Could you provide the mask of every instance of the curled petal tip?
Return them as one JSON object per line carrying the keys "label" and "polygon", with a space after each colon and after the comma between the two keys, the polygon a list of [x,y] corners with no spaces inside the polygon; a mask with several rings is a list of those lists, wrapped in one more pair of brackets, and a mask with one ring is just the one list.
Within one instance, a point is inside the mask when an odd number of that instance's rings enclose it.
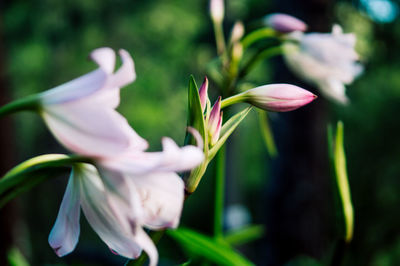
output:
{"label": "curled petal tip", "polygon": [[191,135],[192,133],[192,135],[196,141],[197,147],[201,150],[203,150],[203,141],[202,137],[198,131],[194,128],[189,126],[188,128],[187,126],[187,130]]}
{"label": "curled petal tip", "polygon": [[110,74],[114,71],[115,65],[115,54],[114,50],[108,47],[103,47],[94,50],[90,53],[89,58],[98,64],[100,68],[104,70],[106,73]]}

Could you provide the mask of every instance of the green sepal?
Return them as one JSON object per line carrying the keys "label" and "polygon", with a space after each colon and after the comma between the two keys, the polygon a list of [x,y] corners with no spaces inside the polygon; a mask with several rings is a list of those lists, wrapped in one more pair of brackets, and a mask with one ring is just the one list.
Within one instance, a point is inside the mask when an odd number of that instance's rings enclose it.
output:
{"label": "green sepal", "polygon": [[248,114],[253,107],[251,106],[238,113],[232,117],[226,122],[224,124],[221,129],[220,137],[216,144],[210,149],[207,160],[210,161],[213,159],[218,151],[237,127],[243,120]]}
{"label": "green sepal", "polygon": [[180,228],[176,230],[168,230],[167,234],[174,239],[189,253],[195,256],[201,257],[206,259],[219,265],[234,266],[241,266],[254,265],[253,263],[227,245],[218,242],[214,239],[208,236],[199,233],[189,229],[184,228]]}

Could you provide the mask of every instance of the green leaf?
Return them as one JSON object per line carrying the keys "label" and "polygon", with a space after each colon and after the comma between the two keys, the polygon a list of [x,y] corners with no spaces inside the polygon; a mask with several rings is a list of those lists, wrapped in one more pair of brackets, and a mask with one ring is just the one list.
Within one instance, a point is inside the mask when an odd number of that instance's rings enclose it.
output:
{"label": "green leaf", "polygon": [[73,163],[78,162],[92,162],[88,159],[80,156],[69,156],[61,154],[48,154],[35,157],[24,162],[11,169],[4,177],[0,179],[0,208],[5,205],[9,201],[21,193],[31,188],[47,179],[57,175]]}
{"label": "green leaf", "polygon": [[239,265],[237,266],[255,265],[240,254],[235,251],[228,246],[220,243],[216,242],[216,240],[204,235],[189,229],[180,228],[176,230],[167,230],[168,235],[173,238],[182,245],[182,247],[191,253],[198,256],[203,257],[219,265],[228,265],[232,266]]}
{"label": "green leaf", "polygon": [[[189,111],[188,118],[188,125],[196,129],[201,135],[204,141],[205,141],[204,146],[205,150],[208,146],[207,135],[205,131],[205,128],[203,112],[201,106],[199,92],[198,87],[192,75],[190,77],[188,89],[188,107]],[[186,134],[185,144],[194,143],[194,141],[190,134]]]}
{"label": "green leaf", "polygon": [[214,157],[218,151],[237,127],[247,115],[253,107],[249,107],[238,113],[232,117],[225,123],[221,129],[221,136],[219,140],[217,142],[210,150],[208,156],[208,161],[211,161]]}
{"label": "green leaf", "polygon": [[345,228],[345,233],[344,238],[346,242],[350,242],[352,240],[354,223],[354,212],[352,203],[350,190],[347,173],[346,166],[346,160],[344,146],[343,128],[343,124],[340,120],[337,124],[337,128],[336,132],[335,141],[333,141],[332,130],[328,127],[328,144],[330,144],[329,151],[335,174],[335,178],[341,202],[344,220]]}
{"label": "green leaf", "polygon": [[9,250],[7,255],[8,259],[8,264],[11,266],[29,266],[29,263],[18,248],[15,247],[10,250]]}
{"label": "green leaf", "polygon": [[251,225],[240,229],[226,233],[226,235],[224,238],[225,242],[226,242],[231,245],[236,246],[242,245],[253,241],[259,239],[263,237],[265,233],[265,230],[263,225]]}
{"label": "green leaf", "polygon": [[269,124],[267,111],[260,110],[258,111],[259,117],[259,122],[262,136],[268,152],[271,157],[274,158],[276,157],[278,153],[276,147],[272,130]]}

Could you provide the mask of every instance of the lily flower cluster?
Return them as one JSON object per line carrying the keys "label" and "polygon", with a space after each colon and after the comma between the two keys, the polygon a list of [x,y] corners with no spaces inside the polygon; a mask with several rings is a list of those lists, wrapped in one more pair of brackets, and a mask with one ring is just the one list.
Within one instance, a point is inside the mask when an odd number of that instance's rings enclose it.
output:
{"label": "lily flower cluster", "polygon": [[114,72],[116,57],[115,52],[109,48],[100,48],[93,51],[89,57],[100,67],[87,74],[38,95],[21,104],[38,111],[53,134],[64,147],[73,152],[89,158],[92,163],[74,163],[72,170],[56,221],[49,236],[49,243],[58,256],[63,256],[73,251],[78,241],[80,230],[80,213],[81,209],[92,228],[114,253],[132,259],[137,258],[144,249],[149,256],[151,265],[156,265],[158,258],[157,249],[143,228],[155,230],[178,227],[184,199],[184,181],[175,173],[193,169],[203,161],[204,157],[202,150],[196,146],[190,145],[180,148],[172,139],[166,138],[162,139],[163,151],[157,152],[145,152],[149,144],[133,130],[124,117],[115,110],[120,101],[120,88],[134,81],[136,77],[133,60],[127,51],[120,49],[119,54],[122,60],[122,66]]}
{"label": "lily flower cluster", "polygon": [[302,21],[289,15],[276,13],[268,16],[263,21],[269,26],[279,32],[287,34],[283,47],[285,60],[288,66],[298,77],[303,79],[318,88],[323,95],[330,99],[343,104],[347,103],[348,99],[345,92],[345,85],[351,84],[363,71],[362,65],[358,63],[359,57],[355,50],[356,36],[351,33],[343,33],[342,28],[338,25],[334,25],[331,33],[304,33],[308,26]]}

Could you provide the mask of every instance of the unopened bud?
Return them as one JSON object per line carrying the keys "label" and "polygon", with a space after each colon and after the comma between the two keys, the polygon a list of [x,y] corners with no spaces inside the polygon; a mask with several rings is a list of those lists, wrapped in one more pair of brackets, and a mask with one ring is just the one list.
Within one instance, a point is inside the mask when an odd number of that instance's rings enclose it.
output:
{"label": "unopened bud", "polygon": [[278,13],[273,13],[275,14],[267,15],[264,19],[264,24],[276,30],[277,31],[284,33],[289,33],[295,31],[300,31],[304,32],[307,28],[307,24],[306,24],[301,20],[292,16],[286,14]]}
{"label": "unopened bud", "polygon": [[257,87],[249,90],[241,94],[243,100],[255,106],[268,111],[279,112],[285,112],[294,110],[299,108],[309,103],[317,98],[317,96],[310,92],[297,86],[292,85],[288,84],[271,84]]}
{"label": "unopened bud", "polygon": [[245,32],[245,29],[243,23],[240,21],[239,21],[234,24],[231,34],[231,43],[236,43],[240,41],[240,40],[243,36]]}
{"label": "unopened bud", "polygon": [[200,101],[202,110],[204,112],[206,105],[208,97],[208,86],[209,84],[208,79],[209,78],[205,77],[203,82],[199,90]]}
{"label": "unopened bud", "polygon": [[222,123],[221,102],[221,95],[215,103],[211,111],[211,112],[208,123],[208,133],[210,137],[211,141],[211,145],[213,145],[218,141]]}
{"label": "unopened bud", "polygon": [[211,0],[210,3],[210,14],[213,21],[217,23],[222,23],[222,22],[224,15],[224,4],[223,0]]}

